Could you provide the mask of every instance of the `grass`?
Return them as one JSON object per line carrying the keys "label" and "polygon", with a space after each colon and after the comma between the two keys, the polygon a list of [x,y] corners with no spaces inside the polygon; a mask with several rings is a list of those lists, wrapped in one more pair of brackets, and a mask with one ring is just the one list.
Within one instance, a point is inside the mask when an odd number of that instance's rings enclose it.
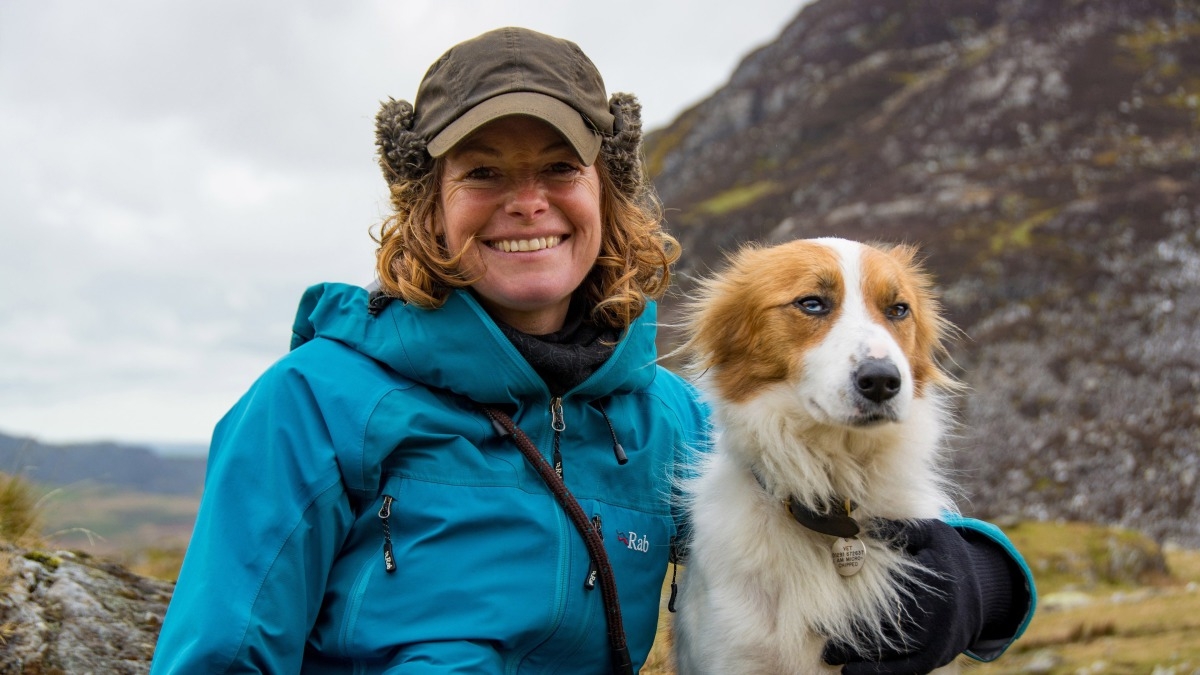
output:
{"label": "grass", "polygon": [[[18,476],[0,473],[0,540],[31,551],[30,555],[39,555],[41,549],[72,550],[109,559],[138,574],[166,580],[176,579],[198,508],[199,498],[127,492],[110,488],[83,484],[47,490]],[[4,582],[9,560],[0,552],[0,582]]]}
{"label": "grass", "polygon": [[1166,570],[1143,569],[1140,574],[1114,574],[1113,551],[1143,548],[1148,553],[1155,545],[1137,533],[1076,523],[1026,523],[1008,533],[1033,567],[1042,603],[1024,636],[1000,660],[971,669],[980,675],[994,675],[1037,672],[1055,675],[1082,673],[1190,673],[1200,670],[1200,551],[1169,549],[1164,552]]}
{"label": "grass", "polygon": [[74,549],[110,559],[141,575],[175,581],[193,525],[199,502],[197,497],[178,496],[127,492],[99,486],[78,485],[56,491],[45,500],[44,511],[46,537],[58,548]]}
{"label": "grass", "polygon": [[96,538],[115,541],[116,546],[151,545],[162,537],[185,542],[190,532],[198,507],[198,497],[129,492],[98,486],[81,485],[54,491],[45,501],[45,516],[47,535],[67,546],[84,538],[79,530],[86,530]]}
{"label": "grass", "polygon": [[41,496],[33,485],[19,476],[0,472],[0,540],[16,543],[26,543],[29,539],[38,536],[40,527],[40,516],[39,501]]}

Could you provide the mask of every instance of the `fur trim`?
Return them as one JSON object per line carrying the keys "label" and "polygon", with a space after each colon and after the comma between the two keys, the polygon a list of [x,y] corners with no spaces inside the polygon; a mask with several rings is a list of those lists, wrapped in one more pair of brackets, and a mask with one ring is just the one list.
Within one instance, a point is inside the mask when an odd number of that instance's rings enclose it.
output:
{"label": "fur trim", "polygon": [[609,101],[610,111],[614,116],[613,134],[604,136],[601,148],[601,154],[617,188],[626,195],[635,198],[643,192],[645,179],[643,172],[641,152],[642,146],[641,106],[635,95],[628,93],[614,93]]}
{"label": "fur trim", "polygon": [[376,116],[376,143],[379,153],[379,162],[385,179],[389,185],[400,182],[418,179],[425,175],[431,170],[433,163],[426,147],[426,140],[420,137],[412,131],[414,116],[413,106],[406,101],[388,98]]}

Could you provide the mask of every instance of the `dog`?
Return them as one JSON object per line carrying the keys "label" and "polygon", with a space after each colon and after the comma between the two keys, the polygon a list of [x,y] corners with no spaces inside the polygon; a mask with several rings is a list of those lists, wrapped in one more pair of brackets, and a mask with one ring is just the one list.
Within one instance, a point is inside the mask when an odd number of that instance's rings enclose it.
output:
{"label": "dog", "polygon": [[[941,462],[943,436],[951,424],[947,400],[961,386],[943,367],[952,326],[942,317],[930,277],[912,246],[877,247],[840,239],[796,240],[771,247],[749,246],[732,255],[725,270],[703,282],[683,321],[688,366],[713,409],[716,440],[693,477],[683,485],[691,530],[673,630],[676,663],[679,675],[839,673],[821,659],[827,639],[867,648],[866,633],[879,634],[880,625],[899,631],[902,582],[913,577],[913,563],[888,542],[872,537],[867,525],[879,519],[933,518],[955,510],[951,483]],[[957,672],[954,664],[937,672]]]}

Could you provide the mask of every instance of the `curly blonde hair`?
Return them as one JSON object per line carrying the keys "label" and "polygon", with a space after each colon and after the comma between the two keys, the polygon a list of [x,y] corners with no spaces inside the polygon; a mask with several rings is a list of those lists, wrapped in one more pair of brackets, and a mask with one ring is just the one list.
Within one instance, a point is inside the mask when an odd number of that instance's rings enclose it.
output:
{"label": "curly blonde hair", "polygon": [[[597,261],[576,292],[582,295],[596,323],[624,330],[641,314],[650,300],[661,298],[669,288],[672,266],[680,256],[679,243],[662,228],[662,207],[644,175],[640,156],[641,142],[640,108],[634,96],[615,94],[613,110],[622,118],[616,134],[605,138],[596,166],[601,185],[601,246]],[[453,289],[467,287],[479,280],[460,269],[469,241],[461,251],[449,251],[436,229],[440,191],[441,161],[428,158],[423,146],[404,139],[402,133],[380,127],[381,166],[389,184],[394,213],[381,224],[378,236],[373,237],[378,244],[376,269],[382,293],[425,308],[439,308]],[[400,162],[397,147],[408,154]],[[395,107],[410,116],[412,108]]]}

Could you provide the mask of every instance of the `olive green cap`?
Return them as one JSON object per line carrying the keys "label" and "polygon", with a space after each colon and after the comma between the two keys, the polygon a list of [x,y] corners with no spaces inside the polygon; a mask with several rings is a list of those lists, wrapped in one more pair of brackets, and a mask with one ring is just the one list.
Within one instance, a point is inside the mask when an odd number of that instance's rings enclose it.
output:
{"label": "olive green cap", "polygon": [[429,156],[440,157],[473,132],[489,122],[511,115],[529,115],[549,123],[570,143],[585,165],[591,165],[599,154],[603,134],[612,134],[613,122],[602,77],[593,63],[575,43],[523,28],[508,27],[494,30],[458,44],[441,56],[426,72],[416,94],[413,131],[427,141]]}

